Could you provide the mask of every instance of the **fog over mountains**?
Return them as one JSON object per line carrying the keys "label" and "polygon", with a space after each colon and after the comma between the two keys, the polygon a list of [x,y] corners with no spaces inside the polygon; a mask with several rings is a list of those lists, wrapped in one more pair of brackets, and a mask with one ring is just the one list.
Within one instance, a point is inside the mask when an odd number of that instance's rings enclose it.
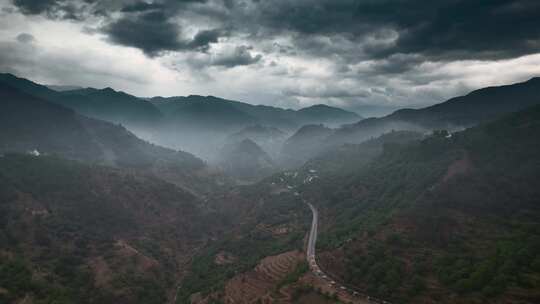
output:
{"label": "fog over mountains", "polygon": [[[209,96],[139,98],[113,89],[69,88],[56,90],[10,74],[0,74],[0,219],[0,301],[17,304],[24,299],[89,303],[207,303],[225,300],[241,303],[270,299],[288,303],[313,299],[320,301],[390,301],[394,302],[439,301],[452,304],[456,298],[484,301],[535,303],[538,299],[539,214],[539,132],[540,78],[514,84],[486,88],[424,108],[399,110],[381,118],[364,118],[358,114],[322,104],[296,110],[250,104]],[[316,264],[306,262],[303,252],[311,217],[306,202],[318,211],[317,217],[323,224],[317,246]]]}
{"label": "fog over mountains", "polygon": [[[325,105],[318,105],[296,110],[265,106],[260,106],[208,96],[166,97],[140,98],[110,88],[100,89],[88,88],[57,91],[31,81],[8,74],[1,74],[0,81],[11,95],[14,89],[23,94],[69,108],[85,116],[124,126],[136,135],[152,143],[175,149],[189,152],[219,167],[227,167],[229,172],[237,162],[229,158],[231,149],[239,153],[245,153],[255,159],[263,158],[268,160],[264,166],[266,174],[253,174],[251,178],[261,178],[280,168],[289,168],[302,165],[306,161],[320,154],[344,144],[356,144],[395,130],[405,130],[426,133],[439,129],[457,131],[497,117],[506,113],[523,109],[538,102],[537,91],[540,84],[538,77],[519,84],[481,89],[436,105],[420,109],[402,109],[384,117],[363,119],[360,115]],[[257,171],[260,164],[253,164],[253,169]],[[116,157],[108,155],[109,163]]]}
{"label": "fog over mountains", "polygon": [[208,96],[169,97],[139,98],[110,88],[100,89],[91,88],[62,91],[55,91],[44,86],[7,74],[1,74],[1,81],[14,87],[38,97],[70,108],[86,116],[124,125],[142,137],[156,143],[178,149],[189,151],[207,159],[212,159],[226,138],[233,133],[250,126],[261,125],[276,128],[288,133],[292,132],[304,124],[323,123],[334,126],[357,121],[362,118],[355,113],[323,105],[312,106],[298,111],[266,106],[254,106],[250,104]]}

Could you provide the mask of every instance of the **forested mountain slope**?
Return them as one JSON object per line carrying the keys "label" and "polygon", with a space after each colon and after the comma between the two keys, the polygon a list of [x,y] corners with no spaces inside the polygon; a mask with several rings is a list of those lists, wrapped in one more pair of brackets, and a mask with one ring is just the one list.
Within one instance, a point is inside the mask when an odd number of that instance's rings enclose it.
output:
{"label": "forested mountain slope", "polygon": [[59,105],[24,93],[7,85],[0,84],[0,105],[3,109],[0,113],[0,127],[3,131],[0,135],[0,153],[15,152],[27,153],[34,150],[42,154],[58,155],[67,158],[94,164],[100,164],[135,170],[153,172],[158,175],[187,188],[199,191],[205,191],[216,182],[209,174],[203,161],[188,153],[164,148],[149,143],[138,138],[133,134],[121,126],[83,116],[76,113],[72,110]]}
{"label": "forested mountain slope", "polygon": [[[32,156],[16,154],[8,154],[0,156],[0,287],[0,303],[7,303],[150,303],[163,303],[174,293],[179,276],[186,268],[194,248],[203,242],[221,227],[219,216],[207,213],[193,195],[159,179],[122,170],[98,166],[92,166],[51,156]],[[204,225],[210,217],[214,226]]]}
{"label": "forested mountain slope", "polygon": [[352,173],[330,178],[321,177],[310,184],[303,186],[302,193],[321,208],[323,227],[319,242],[321,253],[320,263],[325,270],[366,293],[396,302],[425,303],[454,303],[458,302],[477,303],[488,301],[492,303],[535,303],[539,301],[540,271],[540,194],[538,181],[540,177],[540,107],[536,106],[504,118],[450,135],[441,131],[421,141],[403,145],[386,146],[382,155]]}
{"label": "forested mountain slope", "polygon": [[60,91],[56,91],[44,86],[23,78],[19,78],[10,74],[0,74],[0,82],[17,89],[22,92],[47,101],[58,104],[71,109],[82,115],[132,127],[155,128],[161,123],[162,116],[161,112],[150,103],[134,96],[108,88],[102,89],[96,89],[90,88]]}
{"label": "forested mountain slope", "polygon": [[525,82],[508,85],[480,89],[463,96],[453,98],[441,103],[421,109],[402,109],[382,118],[364,120],[354,124],[338,129],[327,141],[332,144],[347,142],[352,143],[361,141],[368,137],[387,132],[392,129],[399,130],[430,130],[439,129],[458,130],[497,118],[507,113],[515,112],[540,103],[540,97],[537,93],[540,89],[540,78],[533,78]]}
{"label": "forested mountain slope", "polygon": [[[284,158],[297,158],[297,163],[301,163],[319,154],[336,149],[344,144],[356,144],[392,131],[404,130],[425,133],[440,129],[456,131],[498,118],[506,114],[518,111],[534,105],[540,104],[540,78],[533,78],[526,82],[496,87],[490,87],[476,90],[466,95],[450,99],[444,102],[420,109],[402,109],[384,117],[378,118],[367,118],[353,124],[345,125],[334,130],[329,134],[320,138],[307,137],[303,139],[302,129],[292,136],[284,149]],[[304,142],[308,142],[311,148],[308,153],[300,153],[304,146]]]}

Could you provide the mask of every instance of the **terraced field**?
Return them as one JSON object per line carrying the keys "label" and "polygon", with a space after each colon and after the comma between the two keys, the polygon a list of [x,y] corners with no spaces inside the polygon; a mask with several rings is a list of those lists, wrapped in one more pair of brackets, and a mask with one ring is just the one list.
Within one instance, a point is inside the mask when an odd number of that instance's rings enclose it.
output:
{"label": "terraced field", "polygon": [[291,251],[274,256],[266,257],[256,266],[254,270],[236,276],[226,284],[223,298],[225,303],[229,304],[268,303],[286,303],[290,301],[289,293],[278,290],[279,283],[303,261],[304,257],[303,253],[299,251]]}

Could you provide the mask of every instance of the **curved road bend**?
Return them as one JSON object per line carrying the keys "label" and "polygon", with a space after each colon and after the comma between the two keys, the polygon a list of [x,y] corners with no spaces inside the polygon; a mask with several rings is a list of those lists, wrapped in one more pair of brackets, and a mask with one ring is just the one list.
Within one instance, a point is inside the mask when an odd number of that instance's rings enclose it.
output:
{"label": "curved road bend", "polygon": [[[322,272],[320,268],[316,262],[316,245],[318,230],[318,212],[316,208],[310,203],[306,202],[312,212],[312,222],[308,240],[307,248],[306,253],[307,260],[310,268],[315,275],[326,280],[330,280],[330,276],[329,276]],[[385,304],[390,304],[390,302],[385,301],[381,300],[371,297],[367,296],[363,296],[365,301],[368,303],[372,303],[376,304],[380,303]],[[346,288],[347,290],[352,291],[354,296],[360,296],[362,293],[357,292],[351,288]],[[342,286],[341,289],[344,289],[343,285],[335,285],[336,289]]]}
{"label": "curved road bend", "polygon": [[312,212],[312,223],[309,235],[308,243],[307,248],[307,259],[310,264],[316,266],[315,259],[315,250],[317,238],[318,224],[318,212],[311,203],[307,203],[310,208]]}

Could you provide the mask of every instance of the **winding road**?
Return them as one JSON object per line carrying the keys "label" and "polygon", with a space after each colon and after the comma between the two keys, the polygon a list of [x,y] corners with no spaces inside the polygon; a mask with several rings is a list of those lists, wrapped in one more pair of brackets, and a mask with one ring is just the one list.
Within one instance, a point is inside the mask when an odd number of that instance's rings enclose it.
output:
{"label": "winding road", "polygon": [[311,265],[312,260],[315,264],[315,253],[317,237],[318,227],[318,212],[316,208],[311,204],[307,203],[310,208],[312,212],[312,222],[311,229],[309,235],[308,243],[306,253],[307,251],[307,259],[310,263]]}
{"label": "winding road", "polygon": [[374,298],[369,296],[363,295],[359,292],[355,291],[353,288],[349,287],[348,288],[343,285],[336,285],[336,282],[332,280],[332,278],[323,272],[317,264],[316,259],[316,246],[318,230],[318,212],[316,208],[310,203],[303,201],[308,205],[311,210],[312,214],[312,221],[311,228],[309,234],[307,247],[306,252],[306,257],[310,268],[315,275],[320,278],[328,282],[339,292],[344,292],[349,295],[353,296],[352,303],[381,304],[392,304],[389,302],[385,301]]}
{"label": "winding road", "polygon": [[306,252],[306,257],[310,268],[315,275],[324,279],[328,279],[328,276],[323,273],[320,268],[317,264],[316,259],[316,246],[318,231],[318,211],[311,203],[305,202],[311,210],[312,214],[312,221],[311,228],[309,234],[307,247]]}

